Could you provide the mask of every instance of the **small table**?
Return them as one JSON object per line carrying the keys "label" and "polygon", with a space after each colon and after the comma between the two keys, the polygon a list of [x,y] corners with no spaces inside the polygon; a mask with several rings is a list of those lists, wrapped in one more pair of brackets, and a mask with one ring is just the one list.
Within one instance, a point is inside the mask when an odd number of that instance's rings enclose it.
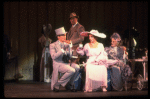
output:
{"label": "small table", "polygon": [[[139,74],[137,78],[138,82],[137,81],[138,85],[137,88],[139,89],[137,90],[142,90],[144,85],[144,82],[148,82],[148,77],[146,77],[146,62],[148,62],[148,59],[129,59],[130,63],[131,61],[131,66],[132,70],[132,72],[135,66],[135,62],[142,62],[143,68],[143,72],[144,80],[143,77]],[[132,74],[132,79],[134,79],[134,76],[133,78],[134,74]]]}

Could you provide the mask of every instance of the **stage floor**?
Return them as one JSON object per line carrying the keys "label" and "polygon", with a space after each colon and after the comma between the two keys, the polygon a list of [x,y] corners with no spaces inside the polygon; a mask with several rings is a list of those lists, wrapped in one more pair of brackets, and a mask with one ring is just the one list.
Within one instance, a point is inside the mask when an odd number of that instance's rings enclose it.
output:
{"label": "stage floor", "polygon": [[50,83],[38,82],[29,81],[31,82],[22,81],[18,81],[20,82],[10,82],[4,83],[4,97],[7,98],[94,98],[92,97],[101,98],[109,98],[116,97],[114,98],[121,97],[132,97],[136,98],[143,97],[148,97],[148,89],[146,88],[140,91],[136,88],[136,84],[133,84],[133,86],[132,90],[117,92],[119,91],[115,91],[99,92],[86,93],[82,91],[73,92],[67,91],[66,92],[65,88],[61,87],[60,90],[60,92],[54,92],[50,90]]}

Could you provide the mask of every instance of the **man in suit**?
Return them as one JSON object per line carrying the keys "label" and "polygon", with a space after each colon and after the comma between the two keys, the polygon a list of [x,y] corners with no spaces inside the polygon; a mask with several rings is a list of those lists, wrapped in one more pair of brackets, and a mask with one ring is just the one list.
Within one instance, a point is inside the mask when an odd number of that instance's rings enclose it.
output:
{"label": "man in suit", "polygon": [[[62,59],[64,54],[68,54],[70,57],[72,53],[69,51],[71,51],[72,43],[70,43],[70,42],[66,40],[66,33],[64,27],[60,27],[62,28],[59,28],[55,30],[56,34],[56,35],[58,39],[56,42],[50,44],[50,51],[51,57],[53,61],[53,70],[52,77],[51,86],[51,90],[56,91],[54,92],[58,92],[59,90],[60,85],[64,87],[65,87],[66,84],[73,78],[74,78],[74,75],[80,68],[76,66],[70,66],[70,64],[69,63],[65,63]],[[58,72],[62,73],[63,75],[58,81]],[[71,81],[70,86],[74,85],[73,84],[73,81]],[[73,86],[71,90],[72,91],[74,91]]]}
{"label": "man in suit", "polygon": [[79,16],[75,15],[77,14],[73,12],[73,13],[70,14],[70,22],[72,26],[71,27],[68,33],[67,34],[67,40],[71,42],[72,42],[73,46],[72,49],[74,50],[73,53],[74,56],[77,56],[76,48],[78,47],[80,43],[82,43],[83,40],[84,42],[84,36],[81,36],[80,33],[86,30],[84,28],[78,21]]}
{"label": "man in suit", "polygon": [[[80,33],[86,30],[84,28],[78,21],[79,16],[77,16],[75,12],[73,12],[69,15],[71,16],[69,17],[71,25],[72,25],[69,31],[66,36],[67,42],[71,43],[70,42],[74,45],[73,46],[72,48],[73,52],[72,55],[78,57],[78,55],[76,51],[76,50],[80,43],[81,44],[83,40],[84,42],[84,36],[81,36]],[[76,76],[77,76],[78,72],[77,70],[74,76],[74,78],[72,78],[71,82],[70,80],[66,87],[68,89],[69,88],[70,89],[68,85],[74,81]],[[77,64],[79,62],[80,58],[78,58],[76,59],[77,63],[74,63],[72,65],[72,61],[71,63],[71,66],[73,66],[73,65],[77,67],[79,68],[79,65]]]}

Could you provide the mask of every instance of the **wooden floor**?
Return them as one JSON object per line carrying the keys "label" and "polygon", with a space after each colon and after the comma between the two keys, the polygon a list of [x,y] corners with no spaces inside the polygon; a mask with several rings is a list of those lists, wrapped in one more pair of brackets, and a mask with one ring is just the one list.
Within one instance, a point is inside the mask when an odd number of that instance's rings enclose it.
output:
{"label": "wooden floor", "polygon": [[118,91],[99,92],[86,93],[82,91],[73,92],[67,91],[62,87],[60,88],[60,92],[54,92],[50,90],[50,83],[32,82],[8,82],[10,83],[6,82],[8,83],[4,83],[4,97],[7,98],[94,98],[92,97],[99,98],[109,98],[116,97],[114,98],[121,97],[129,97],[140,98],[138,97],[144,98],[148,97],[148,90],[149,89],[145,88],[141,91],[137,90],[135,83],[132,89],[132,90],[118,92]]}

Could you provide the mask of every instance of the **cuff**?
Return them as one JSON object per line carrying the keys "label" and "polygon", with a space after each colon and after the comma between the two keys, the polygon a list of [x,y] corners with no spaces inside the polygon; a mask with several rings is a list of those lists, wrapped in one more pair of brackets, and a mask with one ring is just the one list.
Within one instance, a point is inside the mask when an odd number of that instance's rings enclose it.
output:
{"label": "cuff", "polygon": [[65,52],[64,49],[62,49],[60,50],[64,53]]}

